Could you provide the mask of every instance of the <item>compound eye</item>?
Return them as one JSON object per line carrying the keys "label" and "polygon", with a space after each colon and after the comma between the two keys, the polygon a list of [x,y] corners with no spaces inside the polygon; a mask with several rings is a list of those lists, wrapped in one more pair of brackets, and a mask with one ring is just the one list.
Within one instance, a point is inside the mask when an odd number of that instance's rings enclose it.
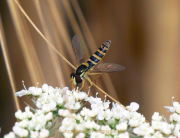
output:
{"label": "compound eye", "polygon": [[76,84],[77,83],[81,83],[82,81],[81,77],[79,75],[75,75]]}
{"label": "compound eye", "polygon": [[75,76],[75,73],[71,73],[70,78],[71,78]]}

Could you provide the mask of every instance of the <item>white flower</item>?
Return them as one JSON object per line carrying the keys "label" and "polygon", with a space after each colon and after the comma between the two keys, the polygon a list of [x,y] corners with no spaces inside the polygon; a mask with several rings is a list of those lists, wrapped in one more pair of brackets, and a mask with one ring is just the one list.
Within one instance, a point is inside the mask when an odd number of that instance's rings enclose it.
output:
{"label": "white flower", "polygon": [[67,87],[63,87],[65,88],[61,89],[61,93],[62,95],[66,94],[66,91],[70,89]]}
{"label": "white flower", "polygon": [[55,102],[57,98],[54,93],[50,93],[48,96],[48,100],[50,101],[54,101]]}
{"label": "white flower", "polygon": [[126,131],[128,126],[127,123],[127,121],[123,121],[125,122],[121,122],[120,124],[116,125],[116,129],[119,131]]}
{"label": "white flower", "polygon": [[85,138],[85,134],[84,133],[80,133],[75,137],[78,138]]}
{"label": "white flower", "polygon": [[67,138],[72,138],[73,137],[73,133],[63,133],[64,137]]}
{"label": "white flower", "polygon": [[[19,120],[15,124],[12,132],[4,136],[6,138],[22,137],[39,138],[44,138],[49,137],[50,133],[50,129],[59,126],[59,130],[64,137],[67,138],[75,137],[78,138],[83,138],[87,136],[93,138],[112,138],[110,137],[119,138],[129,138],[131,133],[134,137],[155,138],[161,138],[166,137],[171,138],[180,137],[180,104],[177,102],[173,102],[173,107],[165,106],[170,112],[173,112],[169,119],[171,123],[170,125],[165,121],[163,121],[163,117],[157,112],[153,113],[151,124],[146,123],[145,117],[136,111],[139,109],[139,105],[133,101],[128,107],[127,105],[128,110],[118,103],[112,103],[112,107],[110,110],[109,106],[110,102],[108,100],[106,103],[106,95],[104,101],[97,97],[97,92],[95,98],[91,96],[90,98],[85,92],[78,92],[78,89],[70,91],[67,86],[62,89],[58,88],[54,88],[43,83],[42,88],[31,87],[27,90],[24,85],[24,90],[16,93],[17,96],[30,95],[30,94],[34,95],[33,101],[38,109],[32,109],[31,111],[29,105],[25,109],[25,113],[19,110],[15,113],[15,117]],[[85,107],[81,108],[85,101],[89,102],[91,109],[88,109],[85,103]],[[64,132],[61,130],[68,130],[69,132]],[[72,131],[76,133],[76,135],[73,135]],[[87,132],[90,135],[86,135]],[[58,119],[62,122],[57,121]],[[72,130],[70,134],[69,131]],[[112,133],[115,131],[117,133]]]}
{"label": "white flower", "polygon": [[179,108],[180,104],[177,102],[173,102],[173,106],[175,109]]}
{"label": "white flower", "polygon": [[48,85],[47,84],[43,84],[42,87],[42,91],[44,92],[48,92]]}
{"label": "white flower", "polygon": [[15,136],[14,132],[11,132],[7,134],[3,137],[6,138],[15,138]]}
{"label": "white flower", "polygon": [[109,107],[109,103],[110,105],[109,99],[108,101],[103,103],[103,107],[105,108],[102,109],[108,109]]}
{"label": "white flower", "polygon": [[[180,136],[180,132],[177,133],[179,134],[175,135],[179,138]],[[176,138],[174,135],[172,138]]]}
{"label": "white flower", "polygon": [[74,105],[74,108],[72,108],[76,110],[79,109],[81,106],[80,102],[76,102]]}
{"label": "white flower", "polygon": [[[122,113],[122,117],[121,115],[120,119],[123,118],[125,120],[129,120],[130,118],[130,112],[126,110],[125,109]],[[134,112],[133,111],[133,113],[134,113]]]}
{"label": "white flower", "polygon": [[29,121],[26,119],[24,119],[18,123],[18,126],[22,128],[24,128],[28,126],[29,125]]}
{"label": "white flower", "polygon": [[36,113],[29,122],[29,126],[27,127],[31,130],[35,130],[34,129],[37,131],[45,127],[46,123],[46,119],[44,114],[42,114]]}
{"label": "white flower", "polygon": [[98,130],[102,127],[101,126],[97,124],[93,121],[93,129]]}
{"label": "white flower", "polygon": [[83,123],[83,126],[87,129],[92,129],[94,125],[90,120],[87,120],[87,121]]}
{"label": "white flower", "polygon": [[124,106],[117,104],[119,103],[114,103],[113,101],[113,106],[112,111],[115,112],[122,112],[127,110],[123,107]]}
{"label": "white flower", "polygon": [[163,133],[164,133],[168,135],[171,134],[171,130],[167,127],[165,127],[162,129]]}
{"label": "white flower", "polygon": [[59,115],[65,117],[71,116],[70,115],[70,114],[69,110],[66,110],[60,109],[58,112]]}
{"label": "white flower", "polygon": [[55,89],[51,86],[48,86],[48,92],[49,94],[53,93]]}
{"label": "white flower", "polygon": [[69,130],[73,130],[75,127],[76,123],[75,119],[67,117],[65,117],[62,122],[62,127],[61,125],[60,129]]}
{"label": "white flower", "polygon": [[152,134],[154,133],[154,129],[153,131],[152,127],[149,126],[149,123],[144,123],[146,124],[143,124],[138,127],[133,129],[133,132],[138,135],[143,136],[147,135]]}
{"label": "white flower", "polygon": [[49,108],[50,106],[51,111],[55,111],[56,109],[56,102],[53,101],[49,103]]}
{"label": "white flower", "polygon": [[167,111],[169,112],[173,112],[174,114],[175,110],[174,107],[166,106],[163,107],[169,110]]}
{"label": "white flower", "polygon": [[156,131],[153,136],[156,138],[164,138],[162,134],[158,131]]}
{"label": "white flower", "polygon": [[77,124],[75,128],[76,130],[77,131],[82,132],[84,129],[85,128],[83,124]]}
{"label": "white flower", "polygon": [[130,119],[129,121],[129,125],[132,127],[136,127],[140,125],[140,124],[139,120],[135,119]]}
{"label": "white flower", "polygon": [[28,91],[32,94],[32,95],[37,96],[41,95],[42,91],[42,89],[41,88],[33,87],[29,87]]}
{"label": "white flower", "polygon": [[34,130],[35,126],[36,126],[36,122],[35,124],[34,119],[33,121],[31,120],[30,119],[28,129],[30,130]]}
{"label": "white flower", "polygon": [[25,129],[21,128],[17,126],[14,126],[13,129],[14,133],[20,137],[27,137],[28,135],[28,131]]}
{"label": "white flower", "polygon": [[49,104],[45,104],[43,105],[42,106],[42,110],[45,114],[46,113],[51,111]]}
{"label": "white flower", "polygon": [[39,132],[37,131],[30,131],[30,138],[39,138]]}
{"label": "white flower", "polygon": [[80,114],[83,116],[89,115],[87,114],[91,111],[85,107],[81,110]]}
{"label": "white flower", "polygon": [[110,111],[110,109],[105,110],[107,111],[102,111],[102,109],[99,113],[97,117],[98,119],[99,120],[104,120],[104,119],[108,120],[113,116],[113,112]]}
{"label": "white flower", "polygon": [[53,119],[53,115],[52,112],[49,112],[49,113],[45,115],[46,121],[48,121]]}
{"label": "white flower", "polygon": [[80,114],[77,114],[75,117],[76,120],[82,120],[83,119]]}
{"label": "white flower", "polygon": [[161,128],[162,122],[158,121],[152,121],[152,125],[153,129],[158,130]]}
{"label": "white flower", "polygon": [[89,121],[89,119],[87,122],[83,123],[83,126],[88,129],[92,130],[92,128],[96,130],[99,130],[100,128],[100,126],[93,121]]}
{"label": "white flower", "polygon": [[47,128],[51,127],[52,126],[52,122],[47,122]]}
{"label": "white flower", "polygon": [[62,97],[58,97],[56,102],[58,103],[56,104],[62,105],[63,103],[64,102]]}
{"label": "white flower", "polygon": [[52,111],[55,111],[56,109],[56,102],[52,102],[54,101],[51,102],[47,104],[42,105],[42,110],[44,113]]}
{"label": "white flower", "polygon": [[25,107],[25,111],[27,118],[31,118],[33,115],[34,114],[30,111],[30,107],[28,106],[27,106]]}
{"label": "white flower", "polygon": [[25,107],[25,112],[30,112],[30,107],[28,106]]}
{"label": "white flower", "polygon": [[[68,90],[66,92],[66,96],[70,96],[72,97],[72,91]],[[68,98],[69,98],[70,97],[68,97]]]}
{"label": "white flower", "polygon": [[122,115],[121,113],[117,112],[113,112],[113,118],[118,119],[120,119]]}
{"label": "white flower", "polygon": [[110,125],[115,125],[116,124],[116,120],[114,118],[110,118],[112,119],[107,120],[107,124]]}
{"label": "white flower", "polygon": [[119,133],[118,138],[129,138],[129,133],[127,132],[124,133],[120,134]]}
{"label": "white flower", "polygon": [[155,137],[150,135],[150,134],[146,135],[142,138],[155,138]]}
{"label": "white flower", "polygon": [[96,98],[98,97],[95,98],[91,96],[92,97],[88,97],[87,101],[88,99],[88,103],[89,101],[92,105],[93,104],[101,105],[103,102],[102,103],[101,98]]}
{"label": "white flower", "polygon": [[171,117],[169,118],[170,122],[176,121],[180,121],[179,119],[180,117],[177,113],[175,113],[169,116]]}
{"label": "white flower", "polygon": [[98,113],[94,112],[94,110],[90,110],[89,109],[88,114],[85,115],[89,117],[87,118],[91,118],[96,116],[97,114]]}
{"label": "white flower", "polygon": [[103,104],[98,105],[96,104],[91,104],[91,108],[93,111],[94,112],[97,114],[98,114],[100,110],[103,110]]}
{"label": "white flower", "polygon": [[171,129],[172,126],[165,122],[162,122],[161,124],[161,128],[160,129],[163,133],[167,134],[167,135],[171,133],[171,131],[172,127]]}
{"label": "white flower", "polygon": [[[167,138],[176,138],[178,137],[174,136],[171,135]],[[180,136],[179,134],[178,138],[180,137]]]}
{"label": "white flower", "polygon": [[162,117],[161,115],[160,117],[158,112],[154,112],[153,117],[152,115],[152,120],[155,121],[162,121]]}
{"label": "white flower", "polygon": [[36,113],[34,114],[39,115],[44,115],[44,112],[41,110],[36,110]]}
{"label": "white flower", "polygon": [[91,138],[105,138],[105,134],[103,134],[100,132],[93,132],[95,131],[91,132],[90,137]]}
{"label": "white flower", "polygon": [[78,99],[81,100],[85,100],[86,102],[88,95],[84,92],[79,92],[78,95]]}
{"label": "white flower", "polygon": [[41,129],[40,134],[39,132],[40,138],[45,138],[49,136],[49,131],[46,129]]}
{"label": "white flower", "polygon": [[36,132],[37,131],[42,129],[42,126],[39,124],[38,123],[35,127]]}
{"label": "white flower", "polygon": [[131,112],[136,111],[139,109],[139,104],[135,103],[136,102],[131,102],[130,106],[126,106]]}
{"label": "white flower", "polygon": [[176,113],[180,114],[180,104],[177,102],[173,102],[173,107],[167,106],[163,106],[168,109],[169,109],[170,112],[178,112]]}
{"label": "white flower", "polygon": [[17,96],[21,97],[25,95],[29,95],[32,94],[28,91],[23,89],[24,90],[19,91],[15,93],[15,96]]}
{"label": "white flower", "polygon": [[15,113],[15,117],[18,119],[21,119],[22,112],[23,111],[19,110]]}
{"label": "white flower", "polygon": [[101,130],[110,130],[112,129],[108,126],[110,125],[105,125],[107,126],[101,126]]}
{"label": "white flower", "polygon": [[21,112],[23,111],[19,110],[15,113],[15,117],[20,120],[22,120],[28,118],[27,115],[29,115],[25,112]]}
{"label": "white flower", "polygon": [[180,125],[178,124],[176,124],[173,132],[177,137],[178,135],[178,134],[180,130]]}

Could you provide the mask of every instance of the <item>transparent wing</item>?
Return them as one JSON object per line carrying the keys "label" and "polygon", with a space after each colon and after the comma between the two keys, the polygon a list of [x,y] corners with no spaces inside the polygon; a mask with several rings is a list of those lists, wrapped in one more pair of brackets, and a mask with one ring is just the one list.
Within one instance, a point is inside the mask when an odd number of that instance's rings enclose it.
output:
{"label": "transparent wing", "polygon": [[74,37],[73,35],[72,42],[72,46],[76,61],[77,64],[81,64],[79,62],[81,58],[82,60],[83,56],[84,58],[85,48],[83,41],[82,42],[81,38],[76,35]]}
{"label": "transparent wing", "polygon": [[94,69],[89,71],[92,73],[104,73],[102,72],[106,73],[115,72],[121,71],[125,69],[125,67],[114,63],[101,63],[103,64],[99,64],[93,68]]}

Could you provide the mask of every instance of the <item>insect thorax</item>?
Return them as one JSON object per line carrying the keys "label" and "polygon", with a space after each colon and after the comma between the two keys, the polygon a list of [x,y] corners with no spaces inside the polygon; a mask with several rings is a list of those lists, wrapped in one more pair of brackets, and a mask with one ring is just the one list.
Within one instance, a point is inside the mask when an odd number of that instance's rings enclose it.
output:
{"label": "insect thorax", "polygon": [[88,67],[85,65],[81,64],[77,69],[76,71],[76,75],[80,75],[80,76],[84,73],[88,71]]}

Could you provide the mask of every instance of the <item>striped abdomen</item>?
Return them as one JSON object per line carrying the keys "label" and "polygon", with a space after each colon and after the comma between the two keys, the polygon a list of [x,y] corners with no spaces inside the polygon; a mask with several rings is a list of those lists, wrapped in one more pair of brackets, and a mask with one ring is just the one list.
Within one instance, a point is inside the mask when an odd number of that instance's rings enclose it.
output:
{"label": "striped abdomen", "polygon": [[109,40],[107,41],[101,45],[101,47],[89,58],[87,62],[89,65],[89,69],[93,68],[105,55],[109,48],[111,41]]}

